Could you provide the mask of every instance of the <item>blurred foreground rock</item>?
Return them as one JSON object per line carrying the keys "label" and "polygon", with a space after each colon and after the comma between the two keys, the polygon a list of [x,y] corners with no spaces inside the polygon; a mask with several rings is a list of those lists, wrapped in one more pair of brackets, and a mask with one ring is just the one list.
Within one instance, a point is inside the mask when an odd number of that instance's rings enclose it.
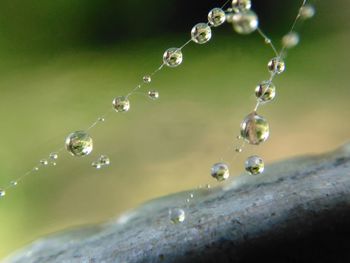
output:
{"label": "blurred foreground rock", "polygon": [[186,221],[181,224],[171,224],[168,217],[168,209],[183,204],[190,192],[185,192],[153,200],[113,221],[102,225],[81,228],[41,239],[4,260],[4,262],[61,262],[186,262],[249,262],[253,261],[282,262],[350,262],[350,143],[336,151],[325,155],[295,158],[268,166],[265,174],[257,177],[239,176],[221,188],[196,190],[194,199],[186,210]]}

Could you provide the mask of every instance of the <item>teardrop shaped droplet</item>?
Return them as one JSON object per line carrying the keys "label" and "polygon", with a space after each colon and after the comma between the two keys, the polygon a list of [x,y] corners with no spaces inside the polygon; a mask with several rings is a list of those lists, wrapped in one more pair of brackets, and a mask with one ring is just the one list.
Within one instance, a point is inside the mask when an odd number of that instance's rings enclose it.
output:
{"label": "teardrop shaped droplet", "polygon": [[65,145],[67,150],[71,155],[80,157],[88,155],[92,152],[93,148],[93,141],[89,134],[84,131],[77,131],[72,133],[66,138],[66,140]]}
{"label": "teardrop shaped droplet", "polygon": [[269,125],[267,121],[261,116],[260,116],[255,112],[253,112],[246,117],[241,124],[241,136],[249,143],[253,145],[258,145],[263,142],[267,140],[269,136]]}
{"label": "teardrop shaped droplet", "polygon": [[217,163],[213,165],[211,169],[211,176],[215,178],[218,181],[223,181],[228,179],[229,177],[229,168],[227,164],[223,163]]}
{"label": "teardrop shaped droplet", "polygon": [[248,173],[252,175],[258,175],[262,173],[263,173],[264,169],[264,162],[260,157],[255,155],[256,156],[251,156],[246,160],[245,164],[245,168]]}

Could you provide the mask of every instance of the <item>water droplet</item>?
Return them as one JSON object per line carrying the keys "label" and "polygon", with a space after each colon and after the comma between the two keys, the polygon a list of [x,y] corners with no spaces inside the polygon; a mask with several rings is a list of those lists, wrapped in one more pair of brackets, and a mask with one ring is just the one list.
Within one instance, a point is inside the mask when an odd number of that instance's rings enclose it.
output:
{"label": "water droplet", "polygon": [[242,153],[243,151],[243,149],[241,148],[237,148],[234,150],[238,153]]}
{"label": "water droplet", "polygon": [[125,112],[129,111],[130,107],[130,102],[128,98],[123,96],[119,96],[114,99],[112,103],[114,108],[116,112]]}
{"label": "water droplet", "polygon": [[188,197],[186,200],[187,203],[190,203],[190,199]]}
{"label": "water droplet", "polygon": [[265,38],[265,43],[267,44],[271,44],[271,39],[267,38]]}
{"label": "water droplet", "polygon": [[240,135],[238,135],[236,136],[237,140],[241,140],[242,138],[242,136]]}
{"label": "water droplet", "polygon": [[215,27],[217,27],[221,25],[225,22],[226,18],[226,15],[224,11],[220,8],[215,8],[211,10],[208,15],[208,20],[211,25]]}
{"label": "water droplet", "polygon": [[105,122],[105,118],[103,117],[99,117],[98,120],[100,122]]}
{"label": "water droplet", "polygon": [[211,189],[211,185],[210,184],[206,184],[206,188],[209,189]]}
{"label": "water droplet", "polygon": [[54,152],[52,153],[50,153],[49,158],[52,160],[57,160],[58,158],[58,153]]}
{"label": "water droplet", "polygon": [[223,163],[217,163],[213,165],[211,169],[211,176],[215,178],[215,179],[219,181],[223,181],[229,178],[229,169],[227,164]]}
{"label": "water droplet", "polygon": [[182,51],[178,48],[168,48],[170,49],[166,50],[163,56],[163,63],[169,67],[175,67],[179,66],[182,62],[183,60],[183,56]]}
{"label": "water droplet", "polygon": [[313,5],[309,4],[307,4],[303,6],[300,9],[299,14],[301,19],[306,20],[311,18],[315,15],[316,11]]}
{"label": "water droplet", "polygon": [[282,39],[282,43],[285,48],[289,49],[294,47],[298,45],[300,41],[300,38],[298,33],[294,32],[289,32],[289,33],[285,35]]}
{"label": "water droplet", "polygon": [[169,210],[169,218],[172,223],[176,224],[181,223],[185,221],[185,211],[183,209],[179,208],[174,208]]}
{"label": "water droplet", "polygon": [[264,169],[264,163],[262,159],[258,156],[251,156],[246,160],[245,164],[245,168],[248,173],[252,175],[258,175],[262,173],[263,173]]}
{"label": "water droplet", "polygon": [[262,102],[267,102],[272,101],[275,97],[276,93],[276,89],[274,84],[270,81],[263,81],[257,86],[255,90],[255,94],[259,101]]}
{"label": "water droplet", "polygon": [[236,32],[240,34],[249,34],[253,32],[257,29],[259,23],[258,18],[258,16],[252,11],[243,11],[245,12],[240,12],[233,15],[233,27]]}
{"label": "water droplet", "polygon": [[250,114],[245,118],[241,124],[241,136],[249,143],[254,145],[258,145],[263,142],[267,140],[269,136],[269,125],[267,121],[265,119],[254,112]]}
{"label": "water droplet", "polygon": [[94,168],[99,169],[102,167],[101,163],[97,162],[94,162],[90,165]]}
{"label": "water droplet", "polygon": [[12,181],[10,182],[11,186],[13,186],[14,187],[18,185],[18,182],[16,181]]}
{"label": "water droplet", "polygon": [[51,162],[51,165],[56,166],[58,164],[55,162]]}
{"label": "water droplet", "polygon": [[45,159],[41,160],[40,159],[40,164],[46,166],[48,165],[48,161]]}
{"label": "water droplet", "polygon": [[6,195],[6,191],[4,189],[0,189],[0,199],[4,197]]}
{"label": "water droplet", "polygon": [[159,92],[154,90],[150,91],[148,93],[149,98],[153,99],[154,100],[158,99],[159,97]]}
{"label": "water droplet", "polygon": [[33,171],[39,171],[39,167],[35,167],[34,166]]}
{"label": "water droplet", "polygon": [[74,156],[84,156],[88,155],[92,152],[93,148],[93,141],[89,134],[84,131],[78,131],[71,133],[66,139],[65,145],[68,152],[72,154]]}
{"label": "water droplet", "polygon": [[251,6],[252,6],[251,1],[252,0],[232,0],[232,9],[236,12],[240,12],[250,10]]}
{"label": "water droplet", "polygon": [[99,163],[104,166],[106,166],[110,165],[110,159],[109,157],[105,155],[101,155],[99,159]]}
{"label": "water droplet", "polygon": [[147,84],[151,83],[152,79],[151,76],[147,75],[143,77],[143,82]]}
{"label": "water droplet", "polygon": [[194,194],[192,192],[190,195],[191,200],[192,199],[194,198]]}
{"label": "water droplet", "polygon": [[208,42],[210,40],[212,36],[212,32],[210,27],[205,23],[198,23],[192,28],[191,33],[192,39],[195,43],[200,44],[204,44]]}
{"label": "water droplet", "polygon": [[280,74],[284,72],[286,67],[285,64],[285,62],[281,59],[276,57],[272,59],[268,62],[268,69],[271,73]]}

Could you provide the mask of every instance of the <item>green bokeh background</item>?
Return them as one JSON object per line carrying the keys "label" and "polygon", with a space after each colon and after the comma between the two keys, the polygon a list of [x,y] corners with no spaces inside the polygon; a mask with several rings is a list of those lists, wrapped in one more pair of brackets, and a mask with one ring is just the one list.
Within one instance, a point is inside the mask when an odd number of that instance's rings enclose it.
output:
{"label": "green bokeh background", "polygon": [[[45,168],[25,179],[0,202],[0,259],[37,237],[69,227],[105,221],[152,198],[209,183],[214,184],[208,172],[212,163],[217,162],[237,134],[240,121],[254,106],[253,90],[257,83],[267,78],[266,62],[274,55],[258,35],[240,36],[234,33],[228,24],[215,30],[212,42],[202,46],[191,44],[184,50],[184,63],[180,68],[162,70],[144,90],[155,89],[160,92],[160,101],[151,101],[142,95],[133,95],[131,111],[126,114],[111,114],[103,125],[97,126],[91,133],[96,144],[92,156],[80,159],[70,157],[67,153],[61,154],[56,167]],[[2,0],[0,4],[0,116],[2,123],[0,131],[0,186],[7,184],[33,167],[53,150],[61,148],[65,137],[72,131],[86,128],[110,108],[111,101],[115,96],[127,94],[139,82],[143,75],[151,72],[160,64],[163,51],[171,46],[179,46],[189,39],[189,30],[194,23],[205,21],[207,12],[213,7],[221,5],[223,1],[165,1],[55,0]],[[348,119],[350,111],[349,100],[349,23],[350,4],[346,1],[316,1],[317,15],[313,20],[305,22],[300,29],[302,38],[301,45],[289,53],[286,73],[277,78],[278,95],[276,101],[261,108],[260,113],[270,121],[272,138],[264,145],[257,147],[247,147],[247,151],[235,159],[232,152],[224,156],[231,163],[233,175],[243,172],[242,164],[246,156],[252,153],[260,154],[268,162],[302,154],[317,153],[333,149],[349,139],[350,126]],[[276,43],[288,28],[297,12],[299,1],[271,1],[255,1],[254,8],[260,16],[261,26]],[[101,153],[111,157],[112,166],[96,172],[90,165]]]}

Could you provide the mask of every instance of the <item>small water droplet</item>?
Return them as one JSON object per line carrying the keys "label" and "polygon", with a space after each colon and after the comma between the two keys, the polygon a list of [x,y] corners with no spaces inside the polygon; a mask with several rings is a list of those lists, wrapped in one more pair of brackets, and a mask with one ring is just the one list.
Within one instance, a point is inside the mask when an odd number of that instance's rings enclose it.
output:
{"label": "small water droplet", "polygon": [[45,159],[41,159],[43,160],[40,160],[40,164],[46,166],[47,166],[49,162]]}
{"label": "small water droplet", "polygon": [[94,168],[99,169],[102,167],[101,163],[97,162],[94,162],[90,165]]}
{"label": "small water droplet", "polygon": [[271,59],[268,63],[268,70],[271,72],[269,73],[279,74],[283,73],[285,70],[286,69],[285,62],[280,58],[274,57],[276,58]]}
{"label": "small water droplet", "polygon": [[116,112],[126,112],[130,110],[130,102],[128,98],[123,96],[119,96],[114,99],[112,103],[114,108]]}
{"label": "small water droplet", "polygon": [[89,134],[84,131],[77,131],[72,133],[66,138],[66,140],[65,145],[67,150],[71,155],[80,157],[88,155],[92,152],[93,148],[93,141]]}
{"label": "small water droplet", "polygon": [[309,4],[307,4],[303,6],[300,9],[299,14],[301,19],[306,20],[311,18],[315,15],[316,11],[313,5]]}
{"label": "small water droplet", "polygon": [[154,90],[150,91],[148,93],[149,98],[153,99],[154,100],[158,99],[159,97],[159,92]]}
{"label": "small water droplet", "polygon": [[223,181],[229,178],[229,168],[227,164],[223,163],[217,163],[213,165],[211,169],[211,176],[215,178],[218,181]]}
{"label": "small water droplet", "polygon": [[16,181],[11,181],[10,183],[12,187],[13,185],[13,187],[18,185],[18,182]]}
{"label": "small water droplet", "polygon": [[249,11],[240,12],[233,15],[232,20],[233,27],[234,29],[237,33],[246,35],[251,33],[255,31],[258,27],[259,22],[258,17],[255,12],[248,10]]}
{"label": "small water droplet", "polygon": [[4,197],[6,195],[6,191],[4,189],[0,189],[0,199]]}
{"label": "small water droplet", "polygon": [[39,167],[35,167],[34,166],[33,171],[39,171]]}
{"label": "small water droplet", "polygon": [[53,166],[56,166],[58,164],[55,162],[51,162],[52,167]]}
{"label": "small water droplet", "polygon": [[260,117],[257,113],[253,112],[246,117],[241,124],[241,136],[249,143],[253,145],[258,145],[263,142],[267,140],[269,136],[269,125],[267,121],[261,116]]}
{"label": "small water droplet", "polygon": [[262,159],[258,156],[254,155],[256,156],[251,156],[246,160],[245,164],[245,168],[248,173],[252,175],[258,175],[262,173],[263,173],[264,169],[264,163]]}
{"label": "small water droplet", "polygon": [[147,84],[151,83],[152,79],[151,76],[147,75],[146,74],[143,78],[143,82]]}
{"label": "small water droplet", "polygon": [[54,152],[52,153],[50,153],[49,158],[52,160],[57,160],[58,158],[58,153]]}
{"label": "small water droplet", "polygon": [[240,12],[250,10],[252,5],[251,2],[251,0],[232,0],[232,9],[236,12]]}
{"label": "small water droplet", "polygon": [[283,35],[282,42],[283,46],[288,49],[290,49],[298,45],[300,41],[300,38],[298,33],[294,32],[289,32],[289,33],[284,36]]}
{"label": "small water droplet", "polygon": [[101,165],[106,166],[110,164],[110,159],[109,157],[105,155],[101,155],[99,158],[99,161],[98,161]]}
{"label": "small water droplet", "polygon": [[197,23],[192,29],[191,34],[193,42],[197,43],[198,44],[203,44],[207,43],[210,40],[212,36],[212,32],[210,27],[205,23]]}
{"label": "small water droplet", "polygon": [[260,102],[269,102],[273,100],[275,98],[276,94],[276,88],[274,84],[270,81],[263,81],[257,86],[255,90],[255,94],[257,98]]}
{"label": "small water droplet", "polygon": [[187,203],[190,203],[190,199],[188,197],[186,200]]}
{"label": "small water droplet", "polygon": [[242,153],[243,151],[243,149],[241,148],[237,148],[234,150],[238,153]]}
{"label": "small water droplet", "polygon": [[194,198],[194,194],[192,192],[190,195],[191,200],[192,199]]}
{"label": "small water droplet", "polygon": [[181,223],[185,221],[185,211],[183,209],[179,208],[174,208],[169,210],[169,218],[172,223],[176,224]]}
{"label": "small water droplet", "polygon": [[168,48],[170,49],[166,50],[163,56],[163,63],[169,67],[176,67],[180,65],[182,63],[183,59],[183,55],[181,49],[177,48]]}
{"label": "small water droplet", "polygon": [[100,122],[105,122],[105,118],[103,117],[99,117],[98,120]]}
{"label": "small water droplet", "polygon": [[271,39],[267,38],[265,38],[265,43],[267,44],[271,44]]}
{"label": "small water droplet", "polygon": [[206,184],[206,188],[209,189],[211,189],[211,185],[210,184]]}
{"label": "small water droplet", "polygon": [[215,8],[211,10],[208,15],[208,20],[211,25],[215,27],[217,27],[223,24],[226,20],[226,15],[224,11],[220,8]]}

